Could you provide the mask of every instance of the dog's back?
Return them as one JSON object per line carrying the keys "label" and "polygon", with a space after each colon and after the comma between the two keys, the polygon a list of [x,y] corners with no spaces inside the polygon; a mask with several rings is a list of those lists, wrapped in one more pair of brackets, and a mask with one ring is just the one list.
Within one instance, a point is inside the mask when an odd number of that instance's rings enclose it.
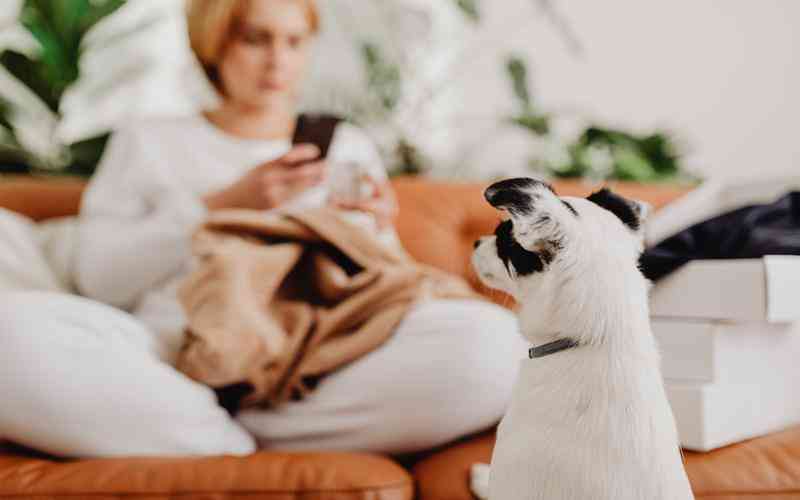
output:
{"label": "dog's back", "polygon": [[490,473],[490,500],[685,500],[693,497],[681,461],[674,421],[663,387],[655,342],[649,324],[647,282],[636,267],[642,248],[641,232],[642,207],[604,190],[586,199],[559,198],[547,184],[531,179],[515,179],[495,184],[485,192],[489,203],[510,213],[512,219],[499,225],[494,237],[481,239],[472,258],[474,267],[483,283],[513,295],[518,300],[521,331],[534,345],[557,347],[539,350],[541,356],[523,361],[509,409],[500,425]]}

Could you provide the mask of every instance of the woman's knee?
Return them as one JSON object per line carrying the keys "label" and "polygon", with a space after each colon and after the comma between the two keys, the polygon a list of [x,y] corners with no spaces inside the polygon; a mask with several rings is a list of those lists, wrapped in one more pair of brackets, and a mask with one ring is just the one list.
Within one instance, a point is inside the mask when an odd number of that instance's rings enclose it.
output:
{"label": "woman's knee", "polygon": [[456,341],[459,345],[452,350],[459,356],[451,360],[447,367],[443,367],[453,378],[461,381],[464,387],[462,393],[466,403],[473,401],[491,412],[503,408],[510,397],[512,387],[517,375],[520,360],[524,358],[526,343],[519,334],[516,317],[509,311],[493,304],[477,302],[459,311],[461,318]]}
{"label": "woman's knee", "polygon": [[[428,342],[426,355],[437,357],[437,363],[425,364],[431,371],[425,375],[426,383],[408,389],[407,397],[390,402],[390,406],[397,405],[393,413],[404,416],[402,425],[409,432],[420,431],[426,439],[442,443],[469,433],[482,430],[498,422],[506,410],[521,360],[527,355],[526,343],[519,334],[516,317],[509,311],[492,304],[475,301],[467,302],[460,301],[450,304],[438,304],[438,333],[436,342]],[[435,435],[429,434],[436,428]],[[408,407],[412,402],[416,407]]]}
{"label": "woman's knee", "polygon": [[[0,439],[7,439],[55,454],[76,456],[214,454],[223,453],[249,453],[254,447],[252,439],[217,405],[211,391],[191,381],[128,340],[129,336],[147,335],[147,330],[121,312],[79,298],[53,294],[16,293],[0,296],[0,393],[8,404],[8,411],[0,412]],[[85,422],[94,422],[99,424],[87,432]]]}

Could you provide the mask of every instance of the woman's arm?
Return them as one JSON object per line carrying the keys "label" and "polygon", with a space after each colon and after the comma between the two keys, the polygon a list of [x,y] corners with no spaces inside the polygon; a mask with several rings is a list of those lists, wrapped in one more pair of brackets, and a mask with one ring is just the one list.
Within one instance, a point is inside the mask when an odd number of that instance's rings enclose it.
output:
{"label": "woman's arm", "polygon": [[190,236],[199,223],[205,218],[207,210],[202,201],[187,189],[176,184],[169,175],[170,165],[158,164],[157,144],[148,144],[139,131],[134,129],[117,132],[113,135],[96,174],[90,183],[82,201],[76,262],[76,280],[80,292],[89,297],[126,309],[132,308],[143,293],[157,286],[177,273],[190,258]]}

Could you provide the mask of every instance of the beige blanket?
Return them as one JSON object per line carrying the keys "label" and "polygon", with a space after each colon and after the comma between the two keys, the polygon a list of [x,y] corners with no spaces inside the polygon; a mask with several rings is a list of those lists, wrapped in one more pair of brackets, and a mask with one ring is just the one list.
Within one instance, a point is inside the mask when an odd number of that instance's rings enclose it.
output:
{"label": "beige blanket", "polygon": [[326,208],[301,213],[265,215],[262,211],[229,210],[213,213],[192,239],[196,266],[181,288],[180,298],[188,318],[186,341],[177,368],[192,378],[215,388],[248,381],[255,389],[242,401],[242,406],[276,406],[292,398],[302,398],[312,389],[310,382],[376,349],[388,339],[413,303],[435,297],[475,297],[467,282],[434,269],[417,264],[405,252],[384,247],[362,229],[343,220],[339,212]]}

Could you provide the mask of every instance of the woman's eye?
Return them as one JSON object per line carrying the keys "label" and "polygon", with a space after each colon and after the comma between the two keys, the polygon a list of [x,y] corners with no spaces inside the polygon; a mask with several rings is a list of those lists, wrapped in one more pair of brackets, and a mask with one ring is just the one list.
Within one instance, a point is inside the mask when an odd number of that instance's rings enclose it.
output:
{"label": "woman's eye", "polygon": [[241,39],[246,43],[252,45],[263,45],[269,43],[271,37],[267,34],[254,32],[250,31],[243,31],[241,34]]}

